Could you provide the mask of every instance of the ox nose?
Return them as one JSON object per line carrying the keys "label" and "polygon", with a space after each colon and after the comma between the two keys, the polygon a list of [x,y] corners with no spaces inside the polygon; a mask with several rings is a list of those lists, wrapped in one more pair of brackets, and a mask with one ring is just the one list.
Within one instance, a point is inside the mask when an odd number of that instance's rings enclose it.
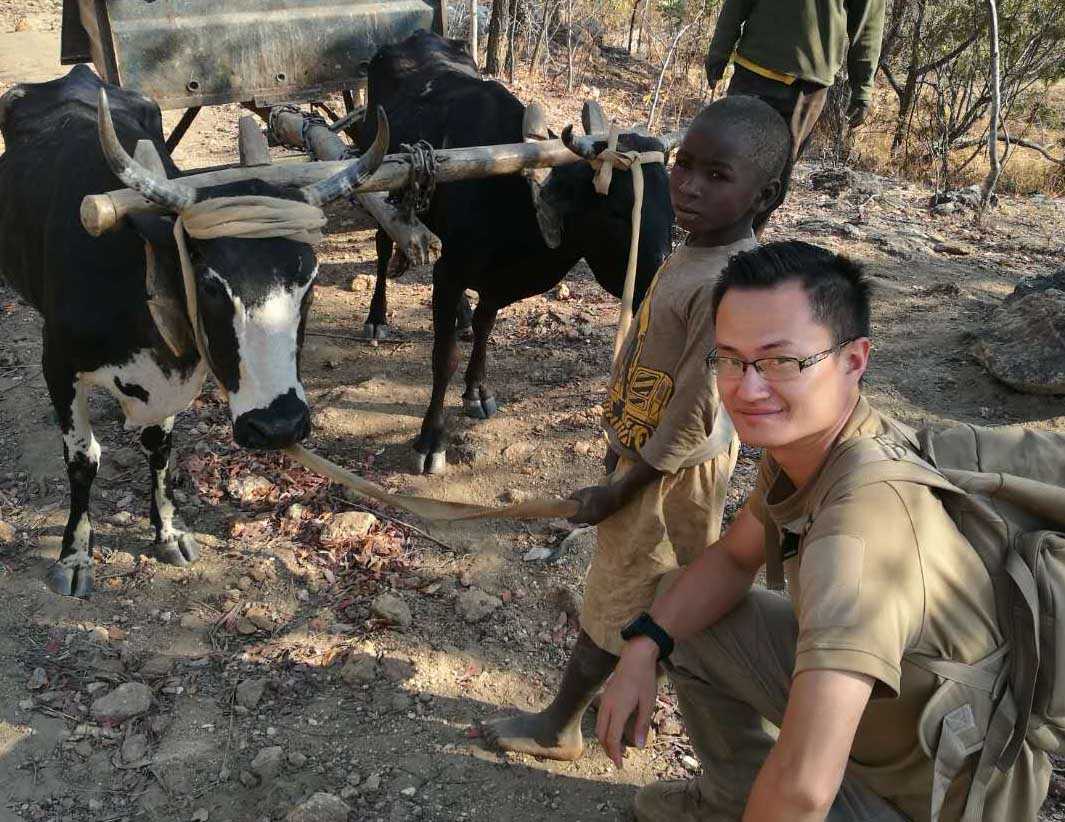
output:
{"label": "ox nose", "polygon": [[241,447],[256,449],[280,449],[294,444],[306,438],[310,432],[310,416],[306,403],[296,396],[293,388],[288,393],[275,399],[268,407],[256,409],[241,414],[234,423],[234,438]]}

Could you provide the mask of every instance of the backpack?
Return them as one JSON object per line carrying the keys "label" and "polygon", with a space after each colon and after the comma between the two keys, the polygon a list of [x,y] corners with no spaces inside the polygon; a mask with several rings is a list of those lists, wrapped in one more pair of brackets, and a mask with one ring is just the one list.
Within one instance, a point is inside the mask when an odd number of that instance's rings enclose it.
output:
{"label": "backpack", "polygon": [[[930,819],[936,822],[951,784],[973,756],[972,779],[962,822],[981,822],[988,785],[996,769],[1005,772],[1015,763],[1024,741],[1041,752],[1065,752],[1065,435],[1016,427],[989,428],[963,424],[943,430],[914,430],[890,420],[896,436],[859,437],[840,444],[820,474],[813,492],[811,523],[820,509],[859,487],[878,482],[914,482],[934,489],[949,516],[983,561],[992,581],[997,620],[1005,643],[987,658],[971,664],[907,653],[905,660],[938,676],[940,684],[921,716],[918,732],[923,747],[935,764]],[[767,551],[775,560],[767,565],[770,587],[782,587],[783,569],[779,551]]]}

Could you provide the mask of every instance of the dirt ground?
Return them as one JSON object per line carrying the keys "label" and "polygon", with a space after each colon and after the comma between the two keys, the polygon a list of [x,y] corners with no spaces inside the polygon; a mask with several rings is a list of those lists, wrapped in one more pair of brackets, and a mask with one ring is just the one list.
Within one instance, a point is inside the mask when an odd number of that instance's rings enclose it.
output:
{"label": "dirt ground", "polygon": [[[58,553],[68,500],[59,435],[40,375],[40,319],[8,289],[0,287],[0,518],[15,529],[0,551],[0,820],[279,820],[316,790],[342,796],[360,820],[624,820],[638,785],[697,771],[670,694],[660,698],[654,743],[616,772],[593,739],[579,763],[560,764],[486,751],[474,723],[506,706],[537,707],[550,698],[577,630],[573,616],[593,542],[586,534],[540,562],[523,559],[532,548],[557,547],[568,529],[560,523],[433,525],[369,505],[377,516],[367,536],[326,544],[320,533],[338,511],[359,510],[338,491],[281,458],[241,452],[233,445],[225,409],[209,390],[176,424],[174,466],[180,512],[201,543],[203,559],[185,571],[149,559],[148,472],[111,399],[97,395],[90,408],[104,455],[92,502],[97,534],[97,594],[85,601],[55,597],[43,586],[43,571]],[[567,279],[568,291],[528,300],[501,313],[490,348],[489,378],[502,410],[481,423],[462,417],[457,379],[448,397],[453,439],[447,475],[429,478],[408,475],[409,447],[429,397],[430,283],[428,270],[411,271],[390,285],[391,338],[375,347],[360,339],[374,272],[372,229],[346,206],[332,209],[302,368],[315,428],[308,446],[393,490],[484,503],[566,493],[596,480],[604,449],[597,422],[618,306],[581,266]],[[1062,266],[1065,200],[1005,197],[982,226],[967,212],[935,217],[928,207],[929,190],[872,175],[832,176],[805,164],[767,238],[802,238],[867,261],[877,286],[873,359],[866,392],[879,407],[907,422],[963,421],[1065,430],[1065,400],[1016,394],[988,376],[968,352],[985,319],[1020,278]],[[192,167],[234,161],[237,107],[204,111],[176,153],[178,165]],[[115,727],[94,722],[89,708],[98,697],[125,682],[144,682],[154,693],[149,712]],[[602,93],[608,113],[632,121],[641,94],[621,66],[607,66]],[[411,613],[410,626],[397,629],[375,615],[371,604],[385,592],[399,598]],[[460,615],[459,596],[468,588],[494,595],[496,608],[475,623]],[[579,117],[580,96],[551,98],[548,119],[555,130]],[[733,510],[749,490],[757,454],[745,452],[730,495]],[[54,2],[32,5],[35,32],[55,26]],[[1065,819],[1056,782],[1043,819]],[[12,4],[0,3],[0,32],[14,29]],[[520,85],[515,92],[527,100],[543,91]]]}

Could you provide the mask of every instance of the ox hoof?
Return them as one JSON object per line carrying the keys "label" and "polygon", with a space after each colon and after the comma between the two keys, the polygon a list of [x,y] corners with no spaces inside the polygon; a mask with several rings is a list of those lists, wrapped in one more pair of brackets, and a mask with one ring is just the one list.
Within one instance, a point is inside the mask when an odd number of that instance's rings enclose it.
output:
{"label": "ox hoof", "polygon": [[424,454],[414,450],[412,462],[412,466],[415,473],[430,475],[443,474],[446,470],[446,452],[441,451]]}
{"label": "ox hoof", "polygon": [[457,328],[456,332],[458,336],[462,341],[469,342],[473,341],[474,337],[472,326],[466,326]]}
{"label": "ox hoof", "polygon": [[487,419],[495,415],[499,409],[494,396],[488,395],[482,398],[463,399],[464,412],[466,416],[476,419]]}
{"label": "ox hoof", "polygon": [[46,576],[47,587],[54,593],[65,596],[86,597],[92,593],[93,587],[93,569],[91,560],[85,557],[73,557],[55,562],[49,569]]}
{"label": "ox hoof", "polygon": [[191,534],[185,533],[170,541],[157,544],[155,551],[157,560],[165,564],[182,567],[194,562],[199,558],[199,552],[197,542]]}
{"label": "ox hoof", "polygon": [[384,340],[389,337],[389,326],[385,323],[377,324],[370,322],[364,323],[364,335],[366,339],[375,341]]}

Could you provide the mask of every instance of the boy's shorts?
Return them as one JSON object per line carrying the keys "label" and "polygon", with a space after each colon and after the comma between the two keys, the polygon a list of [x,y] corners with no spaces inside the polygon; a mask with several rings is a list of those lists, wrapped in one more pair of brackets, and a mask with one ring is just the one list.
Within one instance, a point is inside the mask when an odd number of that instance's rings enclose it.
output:
{"label": "boy's shorts", "polygon": [[[734,439],[729,451],[712,460],[661,477],[641,490],[630,503],[597,525],[597,546],[585,580],[583,608],[580,617],[581,627],[600,648],[619,656],[624,643],[620,631],[641,612],[650,609],[661,577],[680,566],[688,565],[703,549],[719,539],[728,483],[738,455],[738,441]],[[616,482],[633,463],[622,457],[607,482]]]}

